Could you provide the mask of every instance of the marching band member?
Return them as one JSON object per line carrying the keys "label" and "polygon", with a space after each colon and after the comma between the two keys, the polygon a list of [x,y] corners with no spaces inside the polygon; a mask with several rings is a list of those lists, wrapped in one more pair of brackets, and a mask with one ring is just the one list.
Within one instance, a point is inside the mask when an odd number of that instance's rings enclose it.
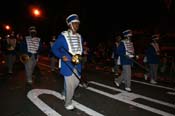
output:
{"label": "marching band member", "polygon": [[[38,36],[37,38],[37,32],[35,27],[34,26],[30,26],[28,32],[29,30],[29,35],[27,36],[25,36],[24,40],[21,44],[20,46],[20,50],[22,55],[21,55],[21,60],[23,60],[22,62],[24,63],[26,75],[27,81],[28,84],[32,84],[33,80],[32,82],[32,75],[36,66],[37,60],[38,62],[39,53],[41,50],[41,40]],[[22,58],[23,57],[24,55],[24,58]]]}
{"label": "marching band member", "polygon": [[[68,30],[66,31],[64,31],[60,34],[52,47],[52,50],[55,55],[60,59],[61,59],[61,63],[60,72],[64,77],[64,83],[65,101],[65,108],[68,110],[72,110],[74,109],[74,105],[72,104],[72,100],[74,93],[75,90],[79,84],[80,80],[78,78],[80,78],[81,78],[81,72],[82,66],[81,62],[77,63],[72,63],[73,59],[76,54],[82,55],[83,51],[82,42],[82,38],[80,34],[78,33],[77,32],[79,28],[80,23],[79,18],[77,14],[72,14],[66,18],[66,22],[68,26]],[[77,75],[78,77],[77,79]]]}
{"label": "marching band member", "polygon": [[123,32],[124,38],[120,43],[117,50],[118,52],[119,57],[118,59],[120,63],[120,64],[122,67],[122,72],[120,76],[119,76],[117,80],[114,81],[117,87],[119,87],[121,83],[123,80],[124,79],[125,86],[125,90],[129,92],[131,91],[131,70],[132,60],[131,60],[134,56],[134,48],[133,44],[130,39],[131,39],[132,33],[132,31],[131,30],[127,30]]}
{"label": "marching band member", "polygon": [[150,82],[150,83],[154,84],[158,83],[156,82],[157,76],[158,65],[160,61],[159,60],[160,52],[159,43],[158,45],[159,35],[156,34],[152,36],[152,41],[149,45],[146,50],[146,51],[145,55],[146,53],[147,62],[149,65]]}

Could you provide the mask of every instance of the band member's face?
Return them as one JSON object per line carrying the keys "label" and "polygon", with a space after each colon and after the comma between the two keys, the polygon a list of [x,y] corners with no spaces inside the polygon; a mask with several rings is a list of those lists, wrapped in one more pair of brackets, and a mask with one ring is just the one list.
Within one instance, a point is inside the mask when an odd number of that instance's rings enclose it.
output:
{"label": "band member's face", "polygon": [[30,32],[30,34],[32,37],[36,37],[36,34],[38,33],[34,32]]}
{"label": "band member's face", "polygon": [[[79,28],[79,24],[80,26],[79,22],[72,22],[72,27],[70,28],[75,32],[77,32]],[[72,29],[72,28],[73,28],[74,29]]]}
{"label": "band member's face", "polygon": [[158,43],[159,43],[159,39],[154,39],[153,42]]}

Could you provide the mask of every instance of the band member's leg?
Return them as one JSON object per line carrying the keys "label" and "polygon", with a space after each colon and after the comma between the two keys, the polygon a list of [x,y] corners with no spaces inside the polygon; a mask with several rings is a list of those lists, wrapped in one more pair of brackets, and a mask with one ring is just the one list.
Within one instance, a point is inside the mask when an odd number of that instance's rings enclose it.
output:
{"label": "band member's leg", "polygon": [[72,75],[67,77],[67,76],[64,77],[65,81],[66,90],[65,93],[66,91],[65,100],[65,107],[70,106],[68,105],[72,105],[72,100],[74,93],[75,90],[79,83],[79,79],[78,81],[77,76],[76,78],[74,74]]}
{"label": "band member's leg", "polygon": [[29,61],[25,63],[25,67],[26,77],[28,83],[32,83],[32,71],[33,73],[32,68],[32,60],[30,59]]}
{"label": "band member's leg", "polygon": [[130,65],[126,65],[125,68],[125,86],[126,88],[130,88],[131,86],[131,66]]}

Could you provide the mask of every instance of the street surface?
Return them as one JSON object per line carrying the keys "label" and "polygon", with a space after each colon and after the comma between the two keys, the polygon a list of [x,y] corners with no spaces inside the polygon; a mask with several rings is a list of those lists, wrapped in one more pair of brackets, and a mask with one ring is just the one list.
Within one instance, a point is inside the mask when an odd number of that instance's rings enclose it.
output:
{"label": "street surface", "polygon": [[89,84],[88,88],[84,88],[80,86],[77,89],[73,101],[76,108],[72,111],[67,111],[64,107],[64,101],[61,95],[63,88],[63,77],[57,72],[51,72],[47,58],[40,59],[38,66],[40,70],[33,76],[34,82],[31,86],[25,83],[25,79],[24,66],[19,61],[15,66],[15,70],[13,75],[9,76],[5,73],[7,68],[1,63],[0,70],[0,116],[175,116],[175,88],[174,83],[160,82],[155,85],[151,84],[147,81],[142,78],[138,78],[132,77],[132,92],[125,92],[123,83],[118,89],[113,82],[114,76],[111,72],[99,70],[96,70],[94,66],[89,67],[86,73]]}

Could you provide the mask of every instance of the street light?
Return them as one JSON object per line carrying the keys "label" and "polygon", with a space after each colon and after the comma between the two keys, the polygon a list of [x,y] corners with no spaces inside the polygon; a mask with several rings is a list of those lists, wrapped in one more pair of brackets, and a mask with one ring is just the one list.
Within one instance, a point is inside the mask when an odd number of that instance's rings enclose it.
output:
{"label": "street light", "polygon": [[32,8],[32,14],[36,17],[40,17],[41,15],[41,10],[38,8]]}
{"label": "street light", "polygon": [[9,25],[5,25],[5,29],[8,30],[12,29],[11,28]]}

